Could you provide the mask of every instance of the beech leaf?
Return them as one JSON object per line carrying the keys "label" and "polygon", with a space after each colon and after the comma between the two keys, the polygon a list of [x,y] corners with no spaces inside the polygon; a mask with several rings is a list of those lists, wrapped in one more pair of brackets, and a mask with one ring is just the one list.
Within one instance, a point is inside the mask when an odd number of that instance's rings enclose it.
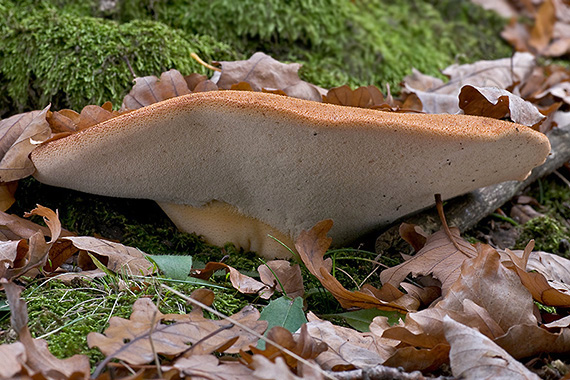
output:
{"label": "beech leaf", "polygon": [[185,79],[178,70],[172,69],[161,74],[160,79],[155,76],[148,76],[135,78],[135,84],[129,93],[123,100],[121,111],[138,109],[167,99],[187,94],[191,92]]}

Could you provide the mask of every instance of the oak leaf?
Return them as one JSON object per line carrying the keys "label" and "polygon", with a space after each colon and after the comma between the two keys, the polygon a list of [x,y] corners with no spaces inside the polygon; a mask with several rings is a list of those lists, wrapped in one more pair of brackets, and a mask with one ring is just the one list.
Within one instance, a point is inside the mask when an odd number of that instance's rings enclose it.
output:
{"label": "oak leaf", "polygon": [[[190,349],[189,344],[196,345],[191,349],[198,354],[208,354],[221,347],[225,347],[228,341],[233,341],[232,347],[224,348],[224,352],[235,353],[257,341],[256,337],[227,321],[205,319],[200,309],[187,314],[162,314],[148,298],[142,298],[137,300],[133,306],[133,312],[128,320],[117,317],[112,317],[104,335],[93,332],[87,336],[88,347],[98,347],[105,355],[124,360],[132,364],[145,364],[154,360],[154,353],[169,355],[177,355]],[[267,322],[258,320],[259,312],[251,306],[247,306],[230,318],[235,320],[259,333],[263,333],[267,326]]]}
{"label": "oak leaf", "polygon": [[283,291],[287,297],[294,299],[297,297],[302,297],[304,293],[303,279],[300,267],[298,264],[291,265],[290,261],[284,260],[271,260],[258,267],[261,282],[278,291]]}
{"label": "oak leaf", "polygon": [[16,115],[0,121],[0,182],[9,182],[30,176],[34,172],[35,168],[28,156],[38,145],[51,137],[51,130],[46,120],[46,115],[50,106],[48,106],[40,111],[33,111]]}
{"label": "oak leaf", "polygon": [[298,71],[302,65],[296,63],[284,64],[261,52],[257,52],[247,60],[243,61],[221,61],[216,63],[221,64],[222,71],[217,83],[218,87],[222,89],[229,89],[235,84],[242,82],[246,82],[251,85],[253,91],[261,91],[262,89],[273,90],[281,90],[290,96],[310,100],[321,101],[321,96],[327,91],[310,83],[301,80],[298,75]]}
{"label": "oak leaf", "polygon": [[359,307],[360,308],[377,308],[383,310],[395,310],[405,312],[408,310],[406,306],[410,306],[410,300],[404,294],[400,299],[387,301],[376,297],[369,291],[350,291],[344,288],[339,281],[330,274],[332,263],[330,258],[324,259],[325,254],[332,241],[327,235],[333,224],[332,220],[325,220],[318,223],[309,230],[305,230],[301,232],[295,244],[298,253],[306,267],[339,302],[343,308]]}
{"label": "oak leaf", "polygon": [[423,248],[408,260],[401,264],[384,270],[380,274],[380,279],[383,284],[390,284],[397,287],[410,273],[414,276],[423,275],[431,275],[442,283],[442,294],[445,295],[452,284],[456,281],[459,276],[461,266],[466,259],[475,257],[477,253],[474,247],[460,236],[458,228],[451,228],[453,238],[462,249],[459,250],[443,229],[428,237]]}
{"label": "oak leaf", "polygon": [[504,350],[497,345],[490,339],[475,329],[466,326],[453,320],[449,316],[445,316],[443,320],[446,338],[451,347],[450,352],[450,365],[454,376],[460,378],[468,380],[473,379],[491,378],[496,379],[521,379],[534,380],[541,379],[537,375],[528,370],[524,365],[517,361]]}
{"label": "oak leaf", "polygon": [[187,94],[191,92],[185,79],[178,70],[172,69],[161,74],[160,79],[154,76],[139,77],[135,78],[135,84],[129,93],[124,97],[121,111],[138,109],[167,99]]}
{"label": "oak leaf", "polygon": [[191,356],[178,359],[173,366],[180,372],[181,377],[187,376],[188,378],[197,379],[228,380],[242,380],[248,378],[252,378],[253,370],[252,370],[238,362],[222,362],[213,355],[193,355]]}

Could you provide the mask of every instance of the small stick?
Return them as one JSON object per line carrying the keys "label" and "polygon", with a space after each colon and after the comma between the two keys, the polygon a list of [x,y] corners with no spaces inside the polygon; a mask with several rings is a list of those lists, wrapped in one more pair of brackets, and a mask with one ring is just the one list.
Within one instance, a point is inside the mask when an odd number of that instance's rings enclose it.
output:
{"label": "small stick", "polygon": [[191,53],[191,57],[203,66],[211,70],[217,71],[221,72],[222,70],[205,62],[195,53]]}

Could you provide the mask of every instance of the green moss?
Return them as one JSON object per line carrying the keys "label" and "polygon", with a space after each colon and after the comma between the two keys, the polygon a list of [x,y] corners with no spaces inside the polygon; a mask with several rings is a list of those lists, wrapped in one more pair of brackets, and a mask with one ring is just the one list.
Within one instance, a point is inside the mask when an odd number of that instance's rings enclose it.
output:
{"label": "green moss", "polygon": [[228,45],[215,41],[212,37],[184,33],[158,22],[138,20],[123,24],[108,20],[89,17],[81,17],[65,12],[59,13],[52,9],[23,13],[11,12],[0,15],[9,19],[0,38],[0,89],[5,95],[12,108],[7,113],[14,113],[32,109],[40,109],[51,102],[53,109],[70,108],[78,110],[88,104],[101,104],[109,99],[118,105],[132,84],[133,76],[129,68],[129,64],[137,76],[156,75],[174,67],[184,73],[201,72],[206,70],[190,57],[191,52],[196,52],[205,59],[235,59],[239,56],[234,54]]}
{"label": "green moss", "polygon": [[535,239],[535,250],[539,250],[568,256],[569,251],[566,243],[561,245],[562,241],[566,241],[570,238],[568,230],[561,222],[550,216],[540,216],[542,217],[533,218],[524,225],[521,234],[517,240],[516,249],[523,249],[531,239]]}
{"label": "green moss", "polygon": [[[88,349],[86,337],[89,332],[103,332],[108,325],[109,318],[113,316],[128,318],[132,311],[132,305],[139,297],[150,297],[162,313],[188,313],[191,308],[185,301],[161,289],[158,283],[149,283],[139,288],[132,286],[125,290],[117,291],[103,280],[94,281],[93,283],[83,282],[74,288],[55,280],[28,285],[22,296],[27,303],[30,322],[29,327],[34,337],[44,336],[49,345],[50,352],[59,358],[66,358],[76,354],[87,354],[90,358],[92,365],[103,359],[103,355],[96,349]],[[235,296],[234,292],[225,293],[214,289],[216,295],[213,306],[217,310],[227,315],[234,314],[248,304],[241,298]],[[173,288],[185,294],[190,294],[196,287],[186,284],[168,284]],[[0,331],[9,330],[9,318],[0,322]],[[0,344],[11,342],[4,334]]]}
{"label": "green moss", "polygon": [[204,70],[188,56],[194,50],[206,60],[232,60],[250,55],[256,51],[264,51],[280,60],[296,61],[305,64],[301,72],[305,79],[325,87],[343,85],[390,84],[392,89],[398,89],[397,84],[414,67],[428,74],[438,75],[439,70],[456,61],[464,62],[508,56],[512,51],[498,36],[505,22],[491,12],[485,11],[466,0],[454,1],[323,0],[261,1],[206,0],[186,1],[122,0],[111,10],[101,10],[97,0],[23,0],[19,2],[7,1],[0,7],[1,17],[0,57],[1,101],[14,109],[0,108],[3,114],[34,108],[41,108],[52,101],[54,109],[66,107],[78,109],[89,103],[99,104],[107,100],[118,102],[130,86],[132,78],[127,66],[127,61],[131,63],[137,75],[157,75],[170,68],[176,68],[185,73]]}

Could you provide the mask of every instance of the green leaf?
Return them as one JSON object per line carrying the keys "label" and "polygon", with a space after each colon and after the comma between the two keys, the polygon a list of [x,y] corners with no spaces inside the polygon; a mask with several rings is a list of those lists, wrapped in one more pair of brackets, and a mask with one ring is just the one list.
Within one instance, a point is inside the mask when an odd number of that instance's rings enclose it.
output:
{"label": "green leaf", "polygon": [[[281,326],[293,333],[299,329],[301,325],[307,322],[303,308],[303,300],[300,296],[293,300],[284,296],[270,302],[261,312],[259,319],[268,321],[268,326],[266,333],[274,326]],[[261,349],[265,349],[265,342],[261,340],[258,343],[257,347]]]}
{"label": "green leaf", "polygon": [[391,325],[398,323],[399,320],[405,318],[405,315],[397,312],[398,311],[386,311],[375,309],[362,309],[354,311],[335,314],[330,314],[327,316],[337,316],[341,317],[352,327],[357,330],[361,332],[369,332],[369,326],[373,319],[378,316],[384,316],[388,318],[388,323]]}
{"label": "green leaf", "polygon": [[168,255],[147,255],[147,258],[155,264],[163,274],[166,277],[178,280],[188,280],[190,271],[191,270],[193,261],[192,256]]}

